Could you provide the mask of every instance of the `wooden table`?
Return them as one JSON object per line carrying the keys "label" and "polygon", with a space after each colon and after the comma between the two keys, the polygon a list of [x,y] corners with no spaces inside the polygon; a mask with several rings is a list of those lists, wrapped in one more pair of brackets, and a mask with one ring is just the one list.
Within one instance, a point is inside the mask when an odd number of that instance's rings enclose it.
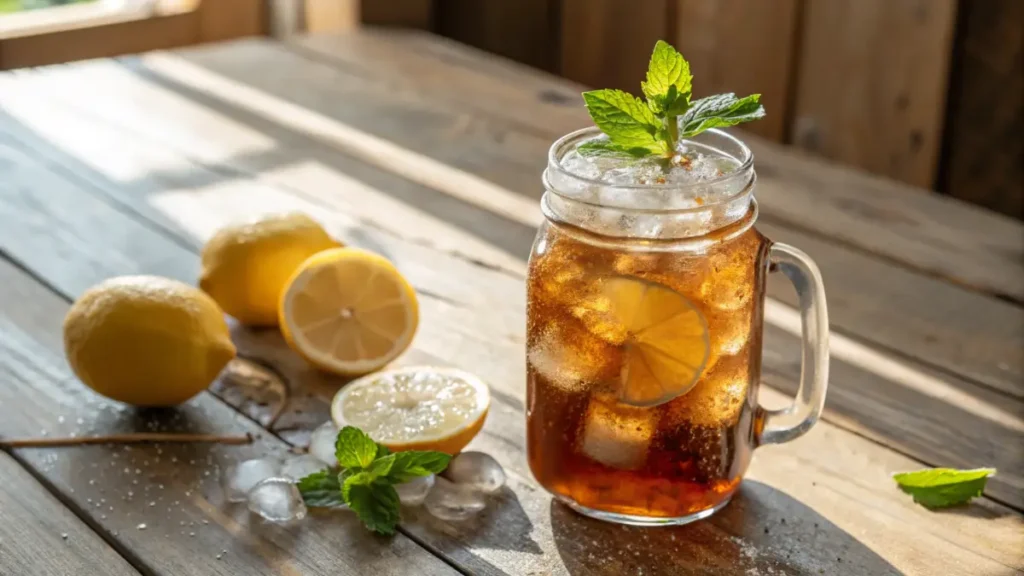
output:
{"label": "wooden table", "polygon": [[[833,324],[831,385],[824,420],[801,440],[759,450],[738,498],[711,520],[669,530],[626,528],[581,518],[553,501],[532,479],[524,458],[524,261],[539,220],[540,175],[551,140],[588,122],[575,85],[425,34],[385,30],[289,40],[256,39],[186,50],[12,72],[0,76],[0,437],[16,437],[163,430],[256,435],[252,446],[150,445],[8,450],[0,455],[0,575],[458,574],[568,575],[801,574],[1010,574],[1024,571],[1024,229],[1020,223],[931,194],[815,161],[754,138],[762,228],[769,237],[801,247],[816,259],[825,275]],[[328,401],[343,381],[312,370],[283,346],[276,331],[233,330],[241,355],[268,367],[280,380],[223,377],[208,391],[174,412],[142,413],[99,398],[74,379],[62,355],[61,322],[70,302],[88,286],[113,275],[148,273],[195,282],[200,245],[222,224],[266,210],[309,211],[347,243],[378,251],[392,259],[419,291],[422,323],[413,347],[400,362],[450,364],[472,370],[490,381],[495,405],[473,448],[493,454],[509,472],[509,486],[485,514],[463,525],[445,524],[415,510],[406,511],[396,538],[374,537],[346,513],[316,513],[296,527],[262,525],[221,496],[218,477],[235,460],[304,447],[310,430],[328,418]],[[895,488],[891,473],[929,466],[998,467],[982,499],[948,512],[927,511]],[[763,402],[777,403],[793,392],[799,369],[796,338],[790,331],[794,296],[776,279],[767,309]]]}

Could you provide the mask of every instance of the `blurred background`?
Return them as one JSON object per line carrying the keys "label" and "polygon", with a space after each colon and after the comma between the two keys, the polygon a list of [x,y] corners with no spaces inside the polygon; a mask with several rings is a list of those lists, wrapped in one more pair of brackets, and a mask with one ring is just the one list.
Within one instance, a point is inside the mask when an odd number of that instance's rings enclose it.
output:
{"label": "blurred background", "polygon": [[587,85],[638,91],[652,44],[660,37],[676,45],[691,62],[697,96],[723,91],[760,92],[770,116],[748,128],[757,135],[873,173],[954,197],[1024,220],[1024,151],[1022,147],[1024,0],[0,0],[0,70],[260,35],[283,36],[299,33],[341,31],[360,24],[421,28]]}

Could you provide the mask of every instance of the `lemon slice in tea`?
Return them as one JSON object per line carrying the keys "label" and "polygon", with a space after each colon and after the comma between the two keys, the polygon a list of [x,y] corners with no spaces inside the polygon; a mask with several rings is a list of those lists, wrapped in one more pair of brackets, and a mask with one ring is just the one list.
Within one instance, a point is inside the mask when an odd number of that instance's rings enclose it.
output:
{"label": "lemon slice in tea", "polygon": [[621,374],[619,401],[636,406],[655,406],[669,401],[687,393],[695,386],[707,363],[710,351],[710,344],[707,321],[686,297],[666,286],[634,278],[614,277],[603,281],[602,292],[610,301],[609,311],[628,333],[625,342],[626,353]]}
{"label": "lemon slice in tea", "polygon": [[410,367],[383,371],[365,376],[344,386],[334,397],[331,408],[332,419],[339,428],[349,425],[362,429],[375,441],[394,451],[413,450],[434,450],[452,454],[460,452],[482,428],[489,406],[490,396],[488,386],[475,376],[460,370],[435,367]]}
{"label": "lemon slice in tea", "polygon": [[418,305],[414,290],[390,261],[376,254],[353,248],[336,248],[317,253],[302,263],[289,282],[281,297],[280,322],[282,333],[290,346],[312,363],[325,370],[348,375],[364,374],[380,368],[401,354],[410,344],[418,324]]}

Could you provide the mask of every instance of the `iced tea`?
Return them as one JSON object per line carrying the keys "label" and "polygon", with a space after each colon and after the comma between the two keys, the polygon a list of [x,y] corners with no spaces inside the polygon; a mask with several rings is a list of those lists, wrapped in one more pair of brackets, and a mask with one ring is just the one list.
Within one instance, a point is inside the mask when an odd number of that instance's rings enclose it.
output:
{"label": "iced tea", "polygon": [[[672,157],[646,156],[636,159],[580,153],[579,146],[602,136],[589,128],[563,137],[551,147],[541,207],[547,220],[539,229],[530,259],[527,286],[527,453],[532,472],[542,486],[581,513],[607,520],[643,525],[684,523],[705,517],[725,505],[736,490],[757,445],[789,441],[808,431],[821,413],[827,384],[828,323],[820,274],[809,257],[791,246],[770,242],[754,228],[758,208],[753,196],[755,177],[751,152],[741,141],[717,129],[680,142]],[[766,278],[770,263],[793,282],[799,298],[803,350],[800,388],[793,404],[784,410],[765,410],[757,405]]]}
{"label": "iced tea", "polygon": [[[766,239],[751,227],[746,218],[717,233],[712,245],[696,251],[684,248],[652,252],[648,246],[602,239],[566,223],[549,223],[541,230],[528,275],[528,451],[532,473],[545,488],[578,506],[625,515],[676,518],[716,508],[731,496],[748,464],[754,443],[755,391],[760,371],[760,311],[764,288]],[[640,335],[630,333],[630,315],[648,314],[650,328],[637,324]],[[688,329],[696,334],[680,337]],[[637,350],[647,345],[648,354]]]}

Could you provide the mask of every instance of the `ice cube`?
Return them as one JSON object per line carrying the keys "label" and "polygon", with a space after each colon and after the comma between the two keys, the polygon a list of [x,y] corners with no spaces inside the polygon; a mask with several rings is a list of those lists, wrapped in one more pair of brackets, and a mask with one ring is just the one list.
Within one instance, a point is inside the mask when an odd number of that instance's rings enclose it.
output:
{"label": "ice cube", "polygon": [[531,368],[551,385],[567,392],[582,392],[595,382],[615,378],[621,364],[621,351],[616,347],[596,337],[574,320],[558,320],[550,323],[538,339],[528,347],[528,360]]}
{"label": "ice cube", "polygon": [[665,408],[665,421],[672,427],[687,425],[715,427],[726,427],[734,425],[746,403],[750,384],[750,359],[746,349],[739,354],[720,357],[710,369],[706,370],[692,390],[686,394],[669,402]]}
{"label": "ice cube", "polygon": [[231,502],[244,502],[248,494],[259,482],[279,474],[281,467],[281,462],[273,458],[260,458],[243,461],[228,469],[225,478],[225,489],[227,500]]}
{"label": "ice cube", "polygon": [[[752,327],[752,315],[753,307],[748,306],[733,310],[714,309],[708,308],[707,320],[710,339],[712,347],[712,359],[717,355],[735,355],[745,346],[749,338]],[[712,363],[709,361],[709,369]]]}
{"label": "ice cube", "polygon": [[634,469],[642,467],[646,461],[647,453],[658,423],[659,411],[655,408],[646,408],[624,405],[607,396],[594,394],[588,405],[580,447],[580,451],[591,459],[614,468],[627,469]]}
{"label": "ice cube", "polygon": [[749,233],[741,236],[722,246],[705,259],[700,290],[700,298],[709,306],[717,309],[732,311],[747,307],[753,294],[756,281],[757,268],[756,263],[761,245],[761,239],[757,234]]}
{"label": "ice cube", "polygon": [[291,457],[285,460],[280,471],[282,476],[297,481],[311,474],[321,471],[328,467],[325,463],[318,458],[309,454]]}
{"label": "ice cube", "polygon": [[265,479],[258,483],[248,494],[248,507],[250,511],[269,521],[283,523],[303,519],[306,515],[307,509],[298,489],[292,481],[286,478],[275,477]]}
{"label": "ice cube", "polygon": [[415,478],[409,481],[395,486],[402,504],[409,506],[418,506],[422,504],[435,483],[435,475],[431,475]]}
{"label": "ice cube", "polygon": [[456,522],[466,520],[477,514],[485,508],[486,504],[484,497],[481,493],[470,487],[456,484],[442,477],[436,477],[434,484],[423,502],[424,506],[429,513],[440,520]]}
{"label": "ice cube", "polygon": [[335,444],[337,437],[339,431],[332,421],[327,421],[312,432],[310,436],[310,440],[308,450],[309,454],[313,456],[332,467],[337,465],[337,460],[335,454]]}
{"label": "ice cube", "polygon": [[456,484],[470,487],[480,492],[487,494],[495,493],[503,487],[507,478],[501,465],[490,455],[480,452],[469,451],[460,453],[451,460],[445,474],[450,480]]}

